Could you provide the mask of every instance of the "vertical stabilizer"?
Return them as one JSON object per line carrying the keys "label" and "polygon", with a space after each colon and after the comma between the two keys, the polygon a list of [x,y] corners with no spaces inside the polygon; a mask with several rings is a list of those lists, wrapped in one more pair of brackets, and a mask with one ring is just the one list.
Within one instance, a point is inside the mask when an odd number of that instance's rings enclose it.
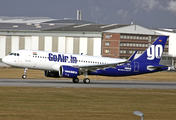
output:
{"label": "vertical stabilizer", "polygon": [[162,36],[158,37],[158,39],[154,41],[152,45],[149,47],[148,48],[140,57],[134,60],[135,61],[144,62],[146,63],[159,64],[164,48],[167,40],[168,36]]}

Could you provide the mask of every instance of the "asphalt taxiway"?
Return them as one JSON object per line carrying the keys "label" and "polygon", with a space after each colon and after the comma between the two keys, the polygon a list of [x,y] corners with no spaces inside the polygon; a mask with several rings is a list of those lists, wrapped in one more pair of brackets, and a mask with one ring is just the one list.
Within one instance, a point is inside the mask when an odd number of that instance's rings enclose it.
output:
{"label": "asphalt taxiway", "polygon": [[71,79],[69,80],[57,79],[59,80],[43,79],[45,80],[39,79],[0,79],[0,86],[23,87],[46,87],[63,88],[124,88],[128,89],[132,88],[145,89],[176,89],[176,82],[157,82],[139,81],[120,81],[102,80],[90,80],[92,81],[88,84],[86,84],[81,81],[78,83],[72,83]]}

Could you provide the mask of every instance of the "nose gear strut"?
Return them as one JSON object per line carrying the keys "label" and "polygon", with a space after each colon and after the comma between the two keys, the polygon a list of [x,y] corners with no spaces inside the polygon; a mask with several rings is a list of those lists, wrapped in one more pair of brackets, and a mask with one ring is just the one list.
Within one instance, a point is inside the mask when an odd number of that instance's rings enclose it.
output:
{"label": "nose gear strut", "polygon": [[24,68],[24,75],[21,76],[23,77],[21,78],[26,79],[27,76],[26,75],[28,68]]}

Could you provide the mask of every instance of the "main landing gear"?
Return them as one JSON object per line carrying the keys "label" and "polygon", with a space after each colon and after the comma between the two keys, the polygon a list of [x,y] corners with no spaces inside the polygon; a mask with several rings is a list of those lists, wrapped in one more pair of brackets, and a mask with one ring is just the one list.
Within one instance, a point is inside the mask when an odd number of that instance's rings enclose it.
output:
{"label": "main landing gear", "polygon": [[84,78],[83,81],[84,83],[89,84],[90,83],[90,79],[88,78]]}
{"label": "main landing gear", "polygon": [[26,75],[28,68],[24,68],[24,75],[21,76],[23,77],[21,78],[26,79],[27,76]]}
{"label": "main landing gear", "polygon": [[[83,81],[83,83],[89,84],[90,83],[90,79],[88,78],[84,78]],[[78,78],[74,78],[72,79],[73,83],[79,83],[79,79]]]}
{"label": "main landing gear", "polygon": [[72,82],[73,80],[73,83],[79,83],[79,79],[77,78],[73,78]]}
{"label": "main landing gear", "polygon": [[87,73],[88,75],[87,69],[84,73],[83,71],[83,74],[86,78],[83,79],[83,82],[87,84],[91,83],[90,82],[90,78],[89,80]]}
{"label": "main landing gear", "polygon": [[[83,74],[86,78],[83,79],[83,83],[88,84],[90,83],[90,79],[88,78],[86,77],[88,77],[87,72],[84,72]],[[72,82],[73,80],[73,83],[79,83],[79,79],[77,78],[73,78]]]}

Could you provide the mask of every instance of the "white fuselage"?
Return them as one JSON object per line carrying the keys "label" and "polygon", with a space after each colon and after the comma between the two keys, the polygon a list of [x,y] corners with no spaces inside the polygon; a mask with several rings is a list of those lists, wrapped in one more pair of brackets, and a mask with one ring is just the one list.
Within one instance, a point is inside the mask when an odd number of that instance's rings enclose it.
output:
{"label": "white fuselage", "polygon": [[109,58],[103,57],[97,57],[84,55],[70,54],[61,53],[53,52],[49,52],[33,50],[19,50],[17,51],[13,51],[10,55],[6,56],[2,59],[4,63],[8,64],[9,65],[24,68],[36,69],[45,70],[58,71],[59,67],[62,65],[72,66],[76,66],[93,65],[106,64],[117,63],[127,61],[124,59]]}

